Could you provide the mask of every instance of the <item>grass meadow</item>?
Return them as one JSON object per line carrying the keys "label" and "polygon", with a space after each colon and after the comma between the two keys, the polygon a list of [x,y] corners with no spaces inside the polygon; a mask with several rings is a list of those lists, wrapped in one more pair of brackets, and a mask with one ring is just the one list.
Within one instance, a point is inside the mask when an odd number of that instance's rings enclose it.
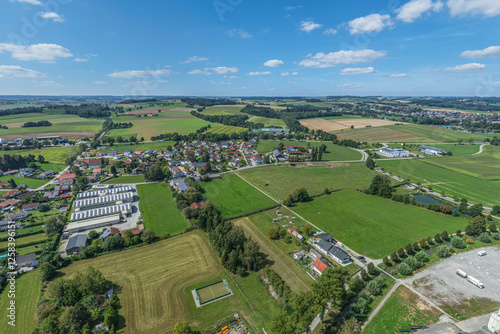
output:
{"label": "grass meadow", "polygon": [[241,111],[245,105],[222,105],[218,106],[214,106],[208,107],[204,110],[202,112],[203,114],[208,115],[228,115],[243,114],[239,111]]}
{"label": "grass meadow", "polygon": [[248,120],[249,122],[258,123],[263,123],[265,127],[272,127],[270,128],[276,127],[287,128],[286,125],[283,120],[279,119],[269,118],[258,116],[251,116]]}
{"label": "grass meadow", "polygon": [[277,202],[275,202],[250,185],[234,173],[222,174],[222,179],[216,179],[202,185],[205,192],[203,195],[207,200],[213,203],[215,207],[221,211],[224,217],[230,217],[238,215],[274,205]]}
{"label": "grass meadow", "polygon": [[31,188],[37,188],[47,183],[49,181],[47,180],[43,180],[31,178],[25,178],[14,176],[0,176],[0,181],[8,181],[11,179],[13,179],[17,185],[24,184],[28,187]]}
{"label": "grass meadow", "polygon": [[297,164],[295,168],[288,165],[280,165],[276,166],[272,165],[244,170],[238,172],[241,176],[251,183],[277,200],[282,201],[298,187],[303,187],[307,189],[310,195],[321,194],[326,187],[331,190],[348,188],[353,189],[359,188],[364,189],[369,187],[372,179],[378,173],[367,168],[364,162],[337,165],[332,164],[332,168],[323,163],[306,165],[304,164]]}
{"label": "grass meadow", "polygon": [[213,125],[213,126],[205,132],[210,133],[221,134],[225,134],[229,135],[233,133],[237,133],[248,132],[248,129],[243,127],[231,126],[220,124]]}
{"label": "grass meadow", "polygon": [[[500,181],[491,181],[458,172],[429,162],[434,160],[439,161],[443,158],[437,158],[417,159],[395,160],[378,160],[377,164],[386,171],[403,178],[408,178],[414,183],[421,182],[424,187],[432,187],[432,190],[439,192],[444,191],[446,195],[453,197],[465,198],[472,203],[481,203],[487,206],[500,205]],[[472,160],[481,155],[471,156]],[[464,156],[459,159],[468,158]]]}
{"label": "grass meadow", "polygon": [[137,188],[139,199],[139,204],[141,213],[146,229],[154,231],[159,235],[164,233],[177,234],[183,231],[190,225],[188,223],[184,218],[182,214],[176,207],[175,201],[172,197],[172,193],[168,185],[164,183],[154,183],[152,184],[148,184],[138,185]]}
{"label": "grass meadow", "polygon": [[[123,332],[136,334],[165,332],[170,334],[177,322],[185,321],[202,329],[214,324],[226,317],[238,313],[253,332],[258,332],[258,326],[253,313],[221,264],[212,246],[200,231],[194,231],[152,244],[88,260],[79,261],[62,270],[65,274],[70,275],[78,271],[84,271],[89,265],[101,271],[105,277],[121,287],[119,295],[122,307],[119,313],[125,318],[121,326]],[[234,295],[197,309],[191,294],[192,289],[221,280],[225,277],[234,293]],[[33,304],[38,299],[34,297]]]}
{"label": "grass meadow", "polygon": [[406,245],[427,237],[432,236],[445,230],[452,233],[459,229],[463,230],[467,224],[467,220],[433,212],[426,209],[395,202],[380,197],[369,195],[353,190],[344,190],[319,197],[308,203],[300,203],[292,209],[318,227],[325,231],[330,233],[341,242],[361,254],[376,259],[380,259]]}
{"label": "grass meadow", "polygon": [[40,294],[42,282],[40,278],[39,271],[35,271],[19,276],[16,280],[15,302],[16,308],[16,326],[12,326],[8,325],[7,314],[7,308],[11,300],[8,296],[8,289],[4,289],[0,296],[0,308],[2,311],[4,320],[0,321],[0,333],[6,334],[30,333],[37,327],[37,321],[35,317],[35,311]]}

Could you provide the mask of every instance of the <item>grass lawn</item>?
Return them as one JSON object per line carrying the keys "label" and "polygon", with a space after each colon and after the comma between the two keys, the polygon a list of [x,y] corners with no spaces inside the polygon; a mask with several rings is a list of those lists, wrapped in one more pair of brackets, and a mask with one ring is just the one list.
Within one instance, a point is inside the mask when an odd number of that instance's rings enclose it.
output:
{"label": "grass lawn", "polygon": [[235,221],[236,225],[241,226],[244,230],[246,235],[249,236],[259,244],[261,252],[265,254],[273,268],[289,286],[291,290],[297,293],[310,289],[312,284],[314,281],[297,263],[270,239],[247,217]]}
{"label": "grass lawn", "polygon": [[331,194],[318,197],[311,202],[298,204],[293,210],[323,230],[330,233],[341,242],[361,254],[376,259],[380,259],[406,245],[427,237],[432,236],[445,230],[451,233],[459,229],[464,230],[468,220],[439,214],[426,209],[403,204],[379,197],[365,194],[352,190],[343,190]]}
{"label": "grass lawn", "polygon": [[142,217],[146,228],[155,232],[159,235],[165,233],[176,234],[181,232],[190,225],[188,223],[184,218],[176,206],[175,201],[172,197],[172,193],[168,185],[164,183],[156,183],[152,184],[148,184],[138,185],[137,188],[139,199],[139,204]]}
{"label": "grass lawn", "polygon": [[[42,239],[47,239],[45,233],[38,233],[40,234],[36,234],[28,236],[23,237],[19,236],[16,237],[16,247],[21,247],[26,244],[37,241],[44,240]],[[3,248],[7,247],[8,243],[8,241],[2,241],[4,242],[0,242],[0,249]]]}
{"label": "grass lawn", "polygon": [[[5,135],[41,133],[73,132],[97,132],[101,130],[103,121],[94,119],[87,119],[72,115],[49,115],[41,114],[37,119],[35,115],[28,118],[16,118],[7,120],[8,124],[8,129],[0,129],[0,136]],[[49,119],[52,124],[51,126],[37,127],[21,127],[25,122],[30,121],[45,120]]]}
{"label": "grass lawn", "polygon": [[[64,164],[42,163],[44,164],[37,163],[37,165],[41,171],[42,170],[45,171],[52,170],[57,173],[58,173],[64,170],[67,166]],[[48,180],[49,179],[45,180],[48,181]]]}
{"label": "grass lawn", "polygon": [[24,184],[28,187],[33,188],[37,188],[47,183],[49,181],[47,180],[43,180],[31,178],[25,178],[14,176],[0,176],[0,181],[8,181],[11,179],[13,179],[17,185]]}
{"label": "grass lawn", "polygon": [[437,159],[437,158],[426,160],[428,162],[441,167],[467,175],[487,180],[500,180],[500,146],[484,146],[482,154],[471,156],[460,156],[456,157],[450,156],[446,156],[441,159]]}
{"label": "grass lawn", "polygon": [[[37,225],[35,226],[31,226],[25,227],[22,229],[17,229],[16,232],[17,237],[20,237],[26,234],[39,231],[42,231],[43,229],[42,225]],[[8,231],[3,231],[5,232],[0,232],[0,239],[8,237]]]}
{"label": "grass lawn", "polygon": [[277,200],[282,201],[298,187],[303,187],[307,189],[310,195],[319,194],[323,192],[326,187],[331,190],[349,188],[354,189],[359,188],[363,189],[368,187],[372,179],[377,173],[367,168],[364,162],[352,163],[331,168],[324,164],[312,164],[308,165],[298,164],[295,168],[288,165],[268,166],[243,170],[238,173],[251,183]]}
{"label": "grass lawn", "polygon": [[[360,160],[362,157],[361,153],[343,146],[336,145],[332,143],[326,142],[323,143],[319,142],[310,142],[288,141],[282,141],[285,147],[289,145],[300,146],[306,146],[310,143],[310,147],[318,147],[324,143],[327,147],[326,152],[322,156],[322,161],[343,161]],[[268,140],[260,140],[257,149],[260,154],[263,154],[271,152],[279,145],[280,141]]]}
{"label": "grass lawn", "polygon": [[159,116],[157,117],[151,117],[137,118],[137,120],[132,120],[133,127],[124,129],[114,129],[109,132],[107,136],[116,137],[120,136],[125,137],[136,136],[137,138],[144,137],[147,141],[153,136],[157,136],[166,133],[173,133],[175,132],[183,135],[193,133],[200,128],[212,123],[210,123],[198,118],[190,117],[167,117]]}
{"label": "grass lawn", "polygon": [[223,217],[231,217],[263,208],[271,206],[276,203],[243,180],[237,175],[233,173],[223,174],[221,179],[215,179],[210,182],[201,184],[205,192],[203,195],[206,199],[214,204],[217,209],[221,210]]}
{"label": "grass lawn", "polygon": [[[149,245],[88,260],[79,261],[62,270],[65,274],[72,274],[78,271],[84,271],[89,265],[101,271],[105,277],[119,285],[122,290],[119,295],[122,307],[120,313],[125,319],[123,332],[136,334],[147,333],[172,333],[175,323],[185,321],[202,329],[214,324],[226,317],[238,313],[253,332],[257,332],[258,326],[248,306],[222,266],[212,246],[201,232],[195,231]],[[226,278],[235,295],[223,299],[197,309],[191,294],[191,289]],[[34,304],[37,298],[33,298]]]}
{"label": "grass lawn", "polygon": [[408,324],[429,325],[437,322],[441,313],[428,305],[419,297],[407,288],[403,286],[399,286],[396,290],[389,298],[377,315],[373,319],[363,331],[363,334],[396,333],[399,328],[409,328]]}
{"label": "grass lawn", "polygon": [[286,125],[282,119],[267,118],[265,117],[257,116],[253,116],[248,119],[248,122],[259,123],[263,123],[265,127],[272,127],[270,128],[276,127],[287,128]]}
{"label": "grass lawn", "polygon": [[5,334],[30,333],[37,327],[37,321],[35,317],[35,311],[38,299],[40,297],[41,281],[39,274],[39,270],[22,275],[16,279],[15,303],[16,307],[16,318],[15,327],[8,325],[6,316],[7,314],[7,308],[12,299],[8,298],[8,289],[5,289],[0,296],[0,308],[2,311],[4,320],[0,321],[0,333]]}
{"label": "grass lawn", "polygon": [[72,119],[74,120],[80,117],[70,114],[56,114],[34,113],[27,113],[25,114],[17,114],[1,116],[0,118],[0,122],[3,124],[20,123],[24,124],[26,122],[31,121],[50,120],[52,124],[54,122],[51,120],[65,119]]}
{"label": "grass lawn", "polygon": [[231,126],[220,124],[215,125],[215,122],[214,124],[211,128],[204,132],[210,133],[221,134],[226,134],[237,133],[248,132],[248,129],[243,127]]}
{"label": "grass lawn", "polygon": [[273,317],[279,312],[280,308],[277,301],[269,292],[269,286],[259,278],[264,274],[261,272],[253,272],[244,278],[235,275],[234,279],[240,288],[244,291],[245,295],[249,300],[260,319],[264,324],[268,333],[272,323]]}
{"label": "grass lawn", "polygon": [[104,184],[121,184],[136,183],[140,183],[145,182],[144,177],[144,175],[130,175],[128,176],[119,176],[115,178],[112,178],[106,181],[102,182]]}
{"label": "grass lawn", "polygon": [[[445,191],[446,195],[451,196],[465,197],[469,202],[476,203],[481,203],[487,206],[491,206],[500,204],[500,181],[490,181],[464,174],[445,168],[427,162],[440,160],[447,157],[438,158],[399,160],[377,161],[377,164],[381,167],[397,176],[408,178],[413,182],[422,182],[423,186],[427,187],[431,186],[433,190],[438,192]],[[473,156],[471,160],[482,155]],[[468,157],[459,157],[463,159]]]}

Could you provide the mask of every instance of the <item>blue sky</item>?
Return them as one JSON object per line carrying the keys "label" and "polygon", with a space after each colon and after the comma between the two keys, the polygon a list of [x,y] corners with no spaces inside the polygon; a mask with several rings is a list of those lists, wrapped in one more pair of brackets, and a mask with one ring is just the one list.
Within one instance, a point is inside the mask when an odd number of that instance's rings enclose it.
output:
{"label": "blue sky", "polygon": [[153,95],[290,96],[359,95],[412,96],[419,95],[484,96],[500,96],[500,0],[360,0],[262,1],[258,0],[160,1],[3,0],[0,5],[0,94],[67,95]]}

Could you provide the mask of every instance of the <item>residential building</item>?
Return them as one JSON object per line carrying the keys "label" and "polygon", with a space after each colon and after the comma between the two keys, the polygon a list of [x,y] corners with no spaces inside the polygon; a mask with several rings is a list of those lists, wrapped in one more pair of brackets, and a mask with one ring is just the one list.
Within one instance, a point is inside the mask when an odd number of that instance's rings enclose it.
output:
{"label": "residential building", "polygon": [[315,273],[321,276],[323,273],[328,267],[328,263],[327,263],[319,258],[315,260],[316,261],[312,264],[312,268]]}
{"label": "residential building", "polygon": [[38,263],[38,261],[35,253],[30,253],[30,254],[19,256],[16,257],[16,263],[19,268],[28,267],[36,267]]}
{"label": "residential building", "polygon": [[120,231],[118,228],[112,227],[108,227],[100,236],[99,238],[102,240],[105,240],[105,238],[109,237],[107,236],[116,235],[120,233]]}
{"label": "residential building", "polygon": [[22,210],[25,211],[30,211],[37,210],[39,205],[39,203],[29,203],[31,204],[26,204],[22,206]]}

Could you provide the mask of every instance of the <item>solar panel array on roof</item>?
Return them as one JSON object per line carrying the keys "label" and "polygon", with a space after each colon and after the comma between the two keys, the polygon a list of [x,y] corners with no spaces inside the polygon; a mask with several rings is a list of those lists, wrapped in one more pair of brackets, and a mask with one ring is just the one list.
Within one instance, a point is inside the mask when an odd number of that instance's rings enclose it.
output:
{"label": "solar panel array on roof", "polygon": [[97,197],[87,198],[77,200],[73,202],[73,208],[82,208],[101,205],[112,203],[115,203],[119,201],[125,201],[133,199],[134,193],[130,192],[114,194],[113,195]]}
{"label": "solar panel array on roof", "polygon": [[92,191],[88,191],[80,193],[77,196],[78,199],[83,198],[95,197],[109,195],[125,192],[129,192],[133,190],[133,187],[129,186],[123,186],[121,187],[113,188],[98,190]]}
{"label": "solar panel array on roof", "polygon": [[133,206],[129,203],[122,204],[87,210],[85,211],[75,212],[71,214],[71,221],[77,221],[90,218],[108,215],[119,213],[123,211],[131,212]]}

